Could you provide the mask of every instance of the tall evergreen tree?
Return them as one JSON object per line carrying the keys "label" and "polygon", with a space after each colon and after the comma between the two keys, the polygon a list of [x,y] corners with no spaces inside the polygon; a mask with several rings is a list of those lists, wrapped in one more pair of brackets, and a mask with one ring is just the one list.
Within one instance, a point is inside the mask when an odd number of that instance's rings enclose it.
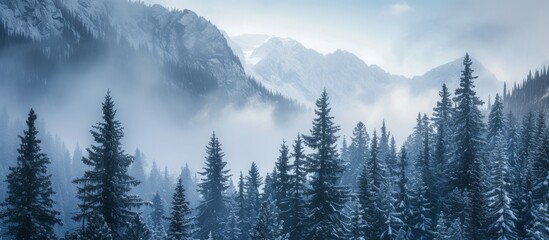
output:
{"label": "tall evergreen tree", "polygon": [[282,232],[282,224],[278,218],[278,211],[274,202],[270,201],[266,201],[261,203],[258,219],[250,235],[252,240],[282,240],[287,238]]}
{"label": "tall evergreen tree", "polygon": [[151,221],[151,223],[153,227],[153,229],[156,229],[164,225],[163,222],[165,215],[164,202],[160,195],[161,194],[156,193],[155,194],[152,201],[152,211],[150,215]]}
{"label": "tall evergreen tree", "polygon": [[287,224],[292,227],[289,232],[289,240],[301,240],[304,233],[305,222],[307,217],[306,210],[305,194],[306,192],[306,181],[305,158],[303,143],[300,135],[298,135],[293,146],[293,154],[292,152],[293,163],[292,167],[293,173],[291,176],[291,186],[288,199],[289,213],[287,220]]}
{"label": "tall evergreen tree", "polygon": [[96,144],[86,149],[89,157],[85,157],[81,160],[92,169],[85,171],[83,176],[73,181],[78,185],[78,195],[80,212],[75,216],[75,220],[81,220],[85,221],[91,214],[98,214],[102,216],[109,227],[113,230],[113,234],[118,235],[121,228],[126,226],[132,220],[136,213],[131,210],[142,205],[142,201],[138,196],[129,194],[133,187],[137,186],[140,182],[128,175],[128,169],[133,161],[133,157],[125,153],[122,147],[121,140],[124,134],[120,121],[115,119],[116,112],[112,98],[109,91],[102,106],[103,118],[103,122],[99,122],[90,130]]}
{"label": "tall evergreen tree", "polygon": [[93,212],[89,217],[88,224],[74,236],[67,239],[84,240],[113,240],[115,235],[105,221],[102,215],[98,214],[97,212]]}
{"label": "tall evergreen tree", "polygon": [[514,207],[518,213],[516,226],[518,237],[523,239],[528,237],[528,231],[529,225],[533,220],[532,211],[533,207],[532,196],[532,186],[529,169],[531,156],[533,155],[533,150],[534,146],[533,142],[535,138],[533,136],[535,125],[534,114],[530,112],[529,114],[525,116],[522,122],[520,132],[520,138],[518,146],[518,152],[517,161],[512,164],[513,174],[515,184],[514,189],[514,196],[517,196],[513,204]]}
{"label": "tall evergreen tree", "polygon": [[353,131],[353,135],[351,138],[351,144],[349,147],[349,163],[347,166],[345,173],[342,178],[342,183],[347,184],[351,186],[351,190],[356,191],[358,187],[358,177],[363,165],[366,163],[369,154],[368,151],[368,143],[370,140],[365,126],[362,122],[358,122]]}
{"label": "tall evergreen tree", "polygon": [[35,122],[37,117],[33,109],[31,109],[26,122],[27,128],[22,135],[18,136],[21,141],[20,145],[18,149],[17,166],[9,168],[9,173],[7,177],[7,197],[0,205],[3,209],[0,212],[0,217],[4,219],[3,222],[7,228],[5,235],[10,238],[27,240],[38,239],[57,239],[54,230],[54,226],[61,223],[59,216],[59,212],[53,209],[55,202],[51,199],[55,193],[52,188],[51,177],[47,172],[50,161],[46,154],[42,153],[40,145],[42,141],[37,138],[38,131],[35,126]]}
{"label": "tall evergreen tree", "polygon": [[385,221],[384,216],[384,210],[381,204],[384,199],[382,194],[380,194],[384,180],[384,167],[380,158],[379,160],[379,144],[376,131],[374,131],[370,149],[370,159],[364,166],[361,174],[359,177],[359,186],[358,195],[359,201],[364,211],[362,215],[364,220],[365,226],[366,239],[376,239],[380,237],[383,230],[383,226]]}
{"label": "tall evergreen tree", "polygon": [[206,165],[203,172],[198,173],[204,177],[199,186],[203,199],[198,208],[197,218],[199,227],[197,237],[201,239],[206,239],[211,232],[212,236],[216,239],[220,239],[222,226],[227,213],[226,199],[224,197],[224,193],[228,186],[229,170],[225,170],[226,162],[223,161],[224,153],[222,152],[221,145],[214,132],[206,149]]}
{"label": "tall evergreen tree", "polygon": [[529,168],[532,185],[532,196],[535,204],[549,204],[549,133],[546,124],[545,112],[539,112],[536,122],[536,125],[533,138],[531,160],[531,167]]}
{"label": "tall evergreen tree", "polygon": [[275,163],[277,171],[276,180],[276,204],[279,211],[279,218],[283,223],[283,233],[289,233],[292,227],[289,220],[290,214],[289,210],[290,210],[289,202],[290,194],[291,186],[292,188],[289,158],[289,149],[284,140],[281,146],[280,151],[280,155]]}
{"label": "tall evergreen tree", "polygon": [[[252,162],[250,169],[246,178],[245,184],[246,194],[246,206],[248,210],[250,226],[255,226],[255,221],[256,223],[261,203],[259,189],[263,179],[260,177],[259,171],[255,162]],[[267,183],[267,179],[266,177],[265,192],[267,195],[273,192],[268,188],[271,187],[271,183]],[[271,180],[268,181],[271,182]]]}
{"label": "tall evergreen tree", "polygon": [[455,133],[454,136],[455,149],[453,153],[453,161],[454,165],[453,176],[453,185],[461,189],[467,189],[470,194],[470,201],[471,211],[469,214],[471,219],[470,228],[471,239],[478,239],[482,238],[482,220],[483,205],[481,189],[481,164],[483,160],[482,151],[484,145],[483,132],[484,128],[483,117],[478,107],[484,103],[476,96],[474,81],[477,77],[473,76],[472,61],[467,53],[463,60],[464,70],[461,72],[460,85],[456,90],[454,100],[457,105],[455,109],[454,124]]}
{"label": "tall evergreen tree", "polygon": [[490,237],[494,239],[516,239],[517,235],[515,228],[516,214],[511,205],[512,200],[511,191],[511,184],[509,174],[509,164],[506,151],[506,145],[504,127],[503,105],[499,96],[497,94],[489,115],[487,141],[488,139],[489,166],[488,179],[486,195],[486,204],[487,202],[486,217],[487,229]]}
{"label": "tall evergreen tree", "polygon": [[[400,152],[398,168],[398,177],[396,183],[397,190],[395,194],[396,204],[395,203],[397,213],[402,221],[402,229],[407,233],[411,233],[412,220],[413,214],[411,204],[411,198],[409,188],[409,178],[407,173],[408,161],[406,149],[403,145]],[[410,235],[406,237],[411,237]]]}
{"label": "tall evergreen tree", "polygon": [[441,210],[443,205],[442,203],[445,196],[451,190],[448,186],[448,177],[446,173],[448,167],[449,159],[451,151],[450,147],[452,132],[452,125],[451,121],[453,114],[451,95],[445,83],[443,84],[439,95],[440,99],[437,103],[434,109],[433,118],[432,118],[436,133],[435,132],[434,140],[433,165],[434,185],[438,187],[433,190],[436,197],[435,209]]}
{"label": "tall evergreen tree", "polygon": [[186,200],[184,187],[181,179],[179,179],[175,188],[172,200],[172,210],[171,215],[169,219],[169,226],[167,235],[169,240],[180,240],[189,239],[192,233],[191,228],[189,217],[191,213],[191,209],[189,208],[189,204]]}
{"label": "tall evergreen tree", "polygon": [[348,197],[348,187],[338,185],[341,175],[344,171],[344,167],[339,157],[337,149],[337,138],[336,134],[339,128],[333,121],[333,117],[330,115],[329,98],[325,89],[321,96],[316,102],[316,108],[315,113],[317,117],[313,121],[313,126],[308,136],[303,136],[305,144],[316,152],[308,156],[308,170],[312,173],[310,185],[308,208],[309,209],[308,226],[308,231],[305,235],[305,239],[345,239],[348,230],[346,225],[347,217],[341,211],[344,207]]}
{"label": "tall evergreen tree", "polygon": [[[145,182],[147,179],[146,180],[145,167],[145,158],[143,153],[138,149],[136,149],[133,162],[130,166],[128,171],[129,175],[133,177],[137,180],[141,182]],[[135,193],[139,195],[144,196],[146,192],[144,190],[144,186],[145,185],[141,184],[134,188]]]}
{"label": "tall evergreen tree", "polygon": [[247,233],[250,231],[251,227],[249,220],[249,217],[247,205],[245,191],[245,186],[243,175],[241,171],[240,173],[238,185],[238,192],[235,201],[236,214],[239,222],[238,223],[241,233],[239,239],[244,240],[249,238]]}

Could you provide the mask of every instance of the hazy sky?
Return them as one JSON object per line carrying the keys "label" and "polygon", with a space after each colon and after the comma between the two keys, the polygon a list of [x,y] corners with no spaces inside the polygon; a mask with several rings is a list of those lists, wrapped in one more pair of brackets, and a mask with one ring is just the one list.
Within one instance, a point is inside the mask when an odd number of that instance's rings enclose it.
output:
{"label": "hazy sky", "polygon": [[549,64],[549,31],[545,30],[549,27],[549,1],[535,0],[517,1],[510,0],[498,1],[453,0],[445,1],[386,1],[342,0],[338,1],[318,0],[278,0],[274,1],[254,0],[145,0],[146,3],[158,3],[170,8],[189,9],[208,19],[231,36],[252,33],[266,34],[292,38],[301,42],[307,47],[326,53],[339,49],[347,50],[356,54],[368,64],[375,64],[392,73],[408,76],[420,75],[434,67],[463,56],[466,51],[480,61],[494,73],[500,80],[511,81],[521,80],[529,70]]}

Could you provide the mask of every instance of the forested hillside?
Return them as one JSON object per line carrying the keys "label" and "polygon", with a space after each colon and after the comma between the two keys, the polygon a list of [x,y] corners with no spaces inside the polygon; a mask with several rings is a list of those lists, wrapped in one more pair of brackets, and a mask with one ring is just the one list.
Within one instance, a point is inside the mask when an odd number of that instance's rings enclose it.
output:
{"label": "forested hillside", "polygon": [[[483,101],[476,95],[474,65],[467,54],[464,58],[459,87],[452,91],[442,84],[438,101],[433,102],[433,112],[417,114],[417,127],[404,143],[398,144],[390,133],[390,127],[383,122],[380,129],[368,130],[359,119],[350,139],[341,138],[338,116],[332,115],[328,91],[324,89],[316,103],[315,116],[308,132],[298,134],[290,141],[281,140],[279,157],[272,160],[274,170],[263,176],[253,162],[248,171],[238,173],[228,169],[223,148],[223,137],[213,132],[208,143],[196,143],[197,147],[205,144],[204,168],[195,174],[186,166],[177,175],[154,164],[149,174],[144,167],[145,155],[138,150],[133,156],[125,152],[122,143],[124,137],[123,124],[117,118],[116,97],[107,92],[101,107],[103,116],[90,130],[94,143],[83,150],[77,148],[71,156],[66,149],[43,131],[38,113],[31,109],[26,124],[13,123],[5,113],[0,119],[2,174],[7,182],[2,185],[1,230],[6,237],[20,239],[341,239],[549,239],[549,131],[546,111],[543,105],[519,118],[509,113],[507,101],[534,82],[538,87],[547,75],[545,70],[528,80],[510,94],[496,95],[486,117],[482,112]],[[239,179],[234,185],[232,179]]]}

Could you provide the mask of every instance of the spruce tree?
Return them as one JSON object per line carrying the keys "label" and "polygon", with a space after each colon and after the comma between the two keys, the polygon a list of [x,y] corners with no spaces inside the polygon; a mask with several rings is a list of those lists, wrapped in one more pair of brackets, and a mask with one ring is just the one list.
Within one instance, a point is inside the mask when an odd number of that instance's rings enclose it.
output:
{"label": "spruce tree", "polygon": [[280,219],[283,223],[283,233],[289,233],[292,227],[289,220],[290,212],[289,213],[290,208],[289,204],[290,192],[292,186],[291,179],[290,167],[289,158],[289,149],[285,142],[283,142],[280,149],[280,155],[275,163],[277,171],[276,180],[276,204],[279,211],[280,211],[279,216]]}
{"label": "spruce tree", "polygon": [[139,215],[135,215],[135,216],[129,227],[124,235],[124,239],[129,240],[151,240],[152,238],[152,234],[149,228],[148,227],[144,222],[141,216]]}
{"label": "spruce tree", "polygon": [[413,212],[412,213],[411,198],[409,188],[409,178],[407,173],[408,161],[406,149],[403,145],[400,152],[398,168],[396,184],[397,189],[395,195],[396,202],[395,206],[399,216],[402,222],[402,229],[407,233],[411,232]]}
{"label": "spruce tree", "polygon": [[150,213],[151,222],[153,229],[157,229],[164,225],[163,222],[165,215],[164,202],[160,195],[161,194],[156,193],[155,194],[152,201],[152,209],[153,207],[151,214]]}
{"label": "spruce tree", "polygon": [[50,163],[50,161],[46,154],[42,153],[40,145],[42,141],[37,138],[38,131],[35,126],[35,122],[37,117],[33,109],[31,109],[26,122],[27,128],[22,135],[18,136],[21,141],[20,145],[18,149],[17,166],[9,168],[9,173],[7,177],[7,197],[0,205],[3,209],[0,211],[0,215],[7,229],[4,235],[10,238],[30,240],[35,239],[57,239],[54,230],[54,226],[61,223],[59,216],[59,212],[52,209],[56,203],[51,199],[55,193],[52,188],[51,177],[47,172],[47,168]]}
{"label": "spruce tree", "polygon": [[291,176],[291,186],[288,199],[289,213],[287,220],[287,225],[292,227],[289,232],[289,240],[301,240],[304,233],[305,222],[307,218],[305,197],[306,189],[306,183],[305,154],[301,137],[298,133],[298,135],[293,146],[293,154],[292,152],[293,163],[292,167],[293,173]]}
{"label": "spruce tree", "polygon": [[[248,212],[250,226],[255,226],[261,204],[259,189],[263,179],[260,177],[259,171],[255,162],[252,162],[250,169],[246,178],[245,184],[246,196],[247,196],[246,201],[246,205]],[[267,177],[266,179],[265,190],[265,194],[268,195],[274,191],[268,188],[272,187],[270,178],[267,184]]]}
{"label": "spruce tree", "polygon": [[545,112],[539,112],[536,122],[536,125],[533,138],[531,160],[530,159],[531,166],[529,169],[532,181],[532,196],[535,204],[549,204],[549,199],[547,198],[549,195],[549,130],[546,125]]}
{"label": "spruce tree", "polygon": [[514,191],[514,196],[516,196],[516,200],[514,201],[513,205],[518,214],[516,226],[518,237],[522,239],[527,238],[529,225],[533,220],[532,211],[533,207],[532,196],[532,186],[529,168],[531,167],[530,160],[533,154],[533,149],[534,147],[533,142],[535,138],[533,136],[535,125],[534,114],[530,112],[529,114],[524,117],[521,125],[517,161],[512,166],[515,184]]}
{"label": "spruce tree", "polygon": [[114,234],[111,229],[107,224],[102,215],[95,212],[89,216],[87,225],[78,233],[74,239],[79,240],[114,240]]}
{"label": "spruce tree", "polygon": [[451,120],[453,116],[453,112],[451,95],[445,83],[443,84],[439,95],[440,99],[433,110],[434,111],[432,120],[436,131],[434,138],[433,166],[434,172],[433,171],[434,179],[433,185],[438,187],[433,189],[436,200],[435,209],[441,210],[443,206],[443,199],[451,189],[448,186],[449,179],[446,173],[448,167],[450,154],[451,153],[450,144],[452,141],[451,137],[452,135]]}
{"label": "spruce tree", "polygon": [[508,156],[506,152],[506,144],[504,128],[503,103],[497,94],[495,100],[490,112],[488,122],[488,131],[487,138],[489,155],[488,160],[489,167],[487,188],[485,201],[487,202],[486,217],[487,229],[490,237],[494,239],[516,239],[517,235],[515,228],[516,214],[511,205],[512,200],[511,191],[511,179],[509,176],[509,167]]}
{"label": "spruce tree", "polygon": [[313,121],[313,126],[308,136],[303,136],[304,143],[314,151],[308,158],[308,170],[312,174],[310,183],[311,188],[308,194],[308,205],[309,213],[307,221],[308,230],[304,237],[307,239],[345,239],[347,232],[347,218],[341,211],[344,207],[348,197],[348,188],[345,186],[339,186],[340,177],[344,170],[344,167],[339,157],[337,149],[337,138],[336,134],[339,128],[333,121],[333,117],[330,115],[331,109],[329,105],[329,98],[325,89],[321,96],[316,102],[316,108],[315,113],[317,117]]}
{"label": "spruce tree", "polygon": [[237,195],[235,201],[236,214],[238,219],[238,224],[242,234],[239,235],[239,239],[244,240],[249,238],[247,233],[251,230],[251,226],[249,222],[249,218],[245,192],[244,180],[242,172],[240,172]]}
{"label": "spruce tree", "polygon": [[81,160],[92,169],[85,171],[82,177],[73,181],[78,185],[78,195],[80,212],[75,216],[75,220],[82,220],[83,222],[92,214],[97,214],[103,217],[109,228],[113,230],[113,234],[118,235],[121,228],[126,227],[136,214],[132,210],[142,205],[142,201],[138,196],[130,194],[131,188],[138,185],[139,181],[128,175],[128,169],[133,161],[133,157],[124,152],[121,141],[124,134],[120,121],[116,120],[116,112],[112,98],[109,91],[102,106],[103,118],[103,122],[98,122],[90,132],[97,143],[86,149],[89,157],[85,157]]}
{"label": "spruce tree", "polygon": [[206,149],[206,165],[203,172],[198,173],[203,176],[203,179],[199,186],[203,199],[198,208],[197,220],[199,227],[197,237],[205,240],[210,232],[215,239],[221,239],[221,231],[227,212],[226,200],[224,197],[224,193],[228,186],[229,170],[224,170],[227,163],[223,160],[224,154],[222,151],[220,143],[214,132]]}
{"label": "spruce tree", "polygon": [[342,178],[342,183],[350,185],[352,191],[356,191],[358,187],[358,177],[363,165],[366,163],[369,154],[368,149],[368,143],[370,140],[365,126],[362,122],[358,122],[353,131],[353,135],[351,138],[351,144],[349,147],[349,163],[346,169],[345,173]]}
{"label": "spruce tree", "polygon": [[481,176],[482,150],[484,146],[483,132],[484,128],[483,117],[478,107],[484,103],[476,96],[474,81],[477,77],[473,75],[472,62],[467,53],[463,61],[464,69],[461,73],[460,84],[455,93],[454,101],[457,105],[455,109],[454,124],[454,140],[455,148],[453,154],[453,161],[454,165],[453,174],[453,186],[466,190],[470,193],[470,200],[471,212],[468,213],[471,219],[470,225],[471,229],[466,230],[471,234],[471,239],[480,239],[482,236],[482,220],[483,205],[481,189]]}
{"label": "spruce tree", "polygon": [[252,240],[282,240],[287,238],[282,232],[282,224],[278,217],[276,206],[273,201],[266,201],[261,203],[258,219],[250,235]]}
{"label": "spruce tree", "polygon": [[191,226],[189,218],[191,211],[189,207],[189,203],[186,201],[184,187],[181,179],[179,179],[175,188],[172,200],[172,210],[171,215],[169,218],[169,226],[167,234],[168,240],[182,240],[190,238],[192,233],[191,230]]}
{"label": "spruce tree", "polygon": [[383,230],[383,226],[386,219],[384,219],[383,207],[381,205],[384,199],[382,194],[380,193],[382,189],[384,180],[384,167],[380,158],[379,160],[379,144],[377,134],[374,130],[370,150],[370,159],[364,166],[361,174],[359,178],[359,186],[358,195],[359,201],[364,211],[363,216],[366,228],[365,231],[366,235],[366,239],[376,239],[380,237]]}

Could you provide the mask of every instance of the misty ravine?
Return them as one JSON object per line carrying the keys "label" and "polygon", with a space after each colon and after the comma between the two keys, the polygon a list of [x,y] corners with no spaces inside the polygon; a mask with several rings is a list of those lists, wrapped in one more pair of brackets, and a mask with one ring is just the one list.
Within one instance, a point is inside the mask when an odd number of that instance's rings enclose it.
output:
{"label": "misty ravine", "polygon": [[184,239],[247,240],[443,240],[476,240],[549,239],[549,68],[546,61],[549,50],[541,45],[549,39],[541,26],[547,26],[546,2],[498,1],[497,5],[483,1],[429,2],[391,1],[295,1],[79,0],[0,0],[0,239],[25,240],[180,240]]}

